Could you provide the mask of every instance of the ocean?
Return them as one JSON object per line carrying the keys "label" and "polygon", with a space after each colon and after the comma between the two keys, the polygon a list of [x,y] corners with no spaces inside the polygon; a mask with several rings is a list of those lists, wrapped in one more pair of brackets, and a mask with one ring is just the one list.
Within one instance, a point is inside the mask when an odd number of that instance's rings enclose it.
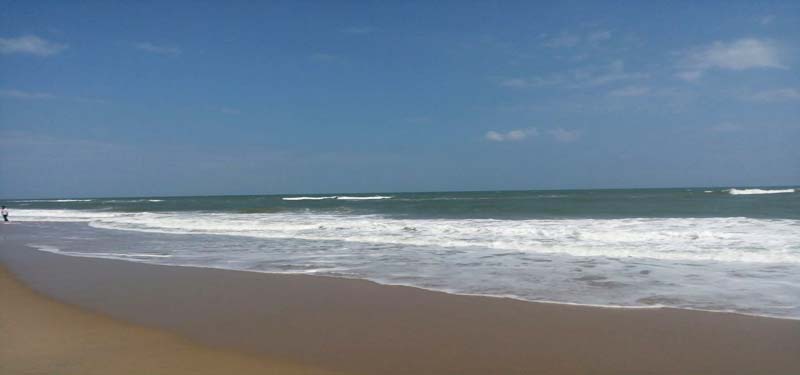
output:
{"label": "ocean", "polygon": [[366,279],[386,284],[404,285],[461,294],[517,298],[525,300],[629,308],[672,307],[800,319],[800,189],[794,187],[512,191],[241,196],[39,199],[4,200],[13,220],[42,228],[28,245],[41,250],[76,256],[109,258],[148,263]]}

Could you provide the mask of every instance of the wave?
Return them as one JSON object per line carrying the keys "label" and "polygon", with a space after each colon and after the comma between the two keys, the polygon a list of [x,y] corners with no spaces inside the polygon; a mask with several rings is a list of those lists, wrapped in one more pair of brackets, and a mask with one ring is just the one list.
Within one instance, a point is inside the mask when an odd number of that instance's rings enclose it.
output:
{"label": "wave", "polygon": [[782,219],[726,218],[641,218],[619,219],[539,219],[517,220],[477,219],[397,219],[374,215],[353,215],[286,212],[282,213],[221,213],[167,212],[123,213],[73,210],[37,210],[19,209],[15,211],[18,221],[85,222],[96,228],[156,233],[222,235],[257,238],[320,241],[338,241],[346,243],[375,244],[400,249],[415,247],[464,251],[503,250],[535,254],[562,254],[587,257],[647,258],[651,259],[761,263],[800,263],[800,249],[797,244],[797,230],[800,220]]}
{"label": "wave", "polygon": [[64,251],[54,246],[35,244],[31,243],[26,245],[39,250],[47,252],[68,255],[72,256],[87,257],[99,258],[120,259],[118,258],[127,259],[161,258],[171,258],[173,255],[163,254],[137,253],[119,253],[97,252],[86,252]]}
{"label": "wave", "polygon": [[316,197],[305,196],[301,197],[283,197],[282,200],[289,201],[315,200],[370,200],[376,200],[389,199],[393,197],[389,196],[330,196]]}
{"label": "wave", "polygon": [[307,197],[303,196],[305,197],[283,197],[282,200],[289,201],[293,201],[312,200],[322,200],[335,199],[338,197],[334,196],[314,197]]}
{"label": "wave", "polygon": [[377,200],[390,199],[393,197],[389,196],[337,196],[336,199],[339,200]]}
{"label": "wave", "polygon": [[38,202],[43,203],[47,202],[48,203],[54,203],[52,202],[58,203],[81,202],[90,202],[94,200],[90,199],[54,199],[56,200],[50,199],[42,199],[38,200],[15,200],[10,202],[21,203],[36,203]]}
{"label": "wave", "polygon": [[132,203],[151,202],[162,202],[165,200],[155,199],[113,199],[111,200],[107,200],[102,203]]}
{"label": "wave", "polygon": [[747,195],[770,194],[789,193],[793,193],[797,190],[793,189],[775,189],[771,190],[757,189],[739,189],[733,188],[729,190],[729,194],[734,195]]}

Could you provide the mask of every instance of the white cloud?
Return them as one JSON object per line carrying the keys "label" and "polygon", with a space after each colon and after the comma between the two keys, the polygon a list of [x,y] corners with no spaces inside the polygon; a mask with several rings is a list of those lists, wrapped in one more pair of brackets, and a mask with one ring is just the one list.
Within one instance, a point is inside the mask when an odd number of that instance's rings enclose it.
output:
{"label": "white cloud", "polygon": [[511,141],[520,141],[529,137],[533,137],[538,135],[537,129],[533,128],[528,128],[526,129],[517,129],[506,132],[489,131],[484,135],[487,140],[498,142]]}
{"label": "white cloud", "polygon": [[773,102],[782,101],[789,101],[800,100],[800,90],[792,88],[783,88],[781,89],[777,89],[764,91],[756,93],[750,96],[749,99],[757,101]]}
{"label": "white cloud", "polygon": [[639,86],[629,86],[617,89],[608,92],[610,96],[628,97],[633,97],[644,96],[648,95],[651,91],[651,89],[647,87]]}
{"label": "white cloud", "polygon": [[142,42],[135,45],[136,48],[146,52],[167,56],[176,56],[181,54],[182,52],[179,48],[175,47],[167,46],[161,46],[157,45],[147,42]]}
{"label": "white cloud", "polygon": [[11,89],[6,90],[0,90],[0,96],[5,97],[17,99],[30,99],[34,100],[47,99],[51,99],[55,98],[55,95],[47,93],[29,92]]}
{"label": "white cloud", "polygon": [[774,68],[783,69],[787,67],[782,63],[780,48],[773,42],[768,40],[752,38],[743,38],[730,42],[722,42],[718,41],[708,46],[693,49],[683,54],[683,57],[678,66],[680,71],[675,75],[682,79],[691,81],[700,78],[707,70],[718,69],[738,71],[757,68]]}
{"label": "white cloud", "polygon": [[566,143],[575,141],[579,139],[583,134],[578,130],[570,130],[561,128],[557,128],[552,130],[548,131],[549,134],[554,137],[557,141]]}
{"label": "white cloud", "polygon": [[57,54],[69,47],[67,44],[61,44],[48,41],[33,35],[26,35],[14,38],[0,38],[0,53],[5,54],[12,54],[16,53],[25,54],[29,54],[44,57]]}
{"label": "white cloud", "polygon": [[590,42],[598,42],[607,40],[611,39],[612,34],[611,32],[607,30],[602,30],[604,31],[596,31],[589,34],[588,33],[587,40]]}

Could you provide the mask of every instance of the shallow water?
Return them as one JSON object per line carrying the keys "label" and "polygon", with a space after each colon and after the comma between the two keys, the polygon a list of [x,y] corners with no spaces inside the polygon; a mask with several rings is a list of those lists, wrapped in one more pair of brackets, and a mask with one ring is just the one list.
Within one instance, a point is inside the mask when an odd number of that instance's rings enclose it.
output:
{"label": "shallow water", "polygon": [[74,255],[105,257],[152,263],[351,277],[459,293],[514,297],[527,300],[628,307],[665,306],[800,318],[800,195],[793,187],[752,189],[673,189],[463,193],[331,194],[313,197],[281,196],[80,199],[8,201],[14,220],[38,222],[43,230],[30,243],[40,249]]}

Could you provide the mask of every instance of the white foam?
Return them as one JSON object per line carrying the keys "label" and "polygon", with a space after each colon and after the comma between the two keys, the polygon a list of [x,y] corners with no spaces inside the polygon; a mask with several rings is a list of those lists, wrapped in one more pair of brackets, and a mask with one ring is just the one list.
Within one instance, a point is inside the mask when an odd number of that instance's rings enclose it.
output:
{"label": "white foam", "polygon": [[734,195],[747,195],[770,194],[793,193],[797,190],[793,189],[775,189],[771,190],[755,189],[737,189],[733,188],[729,190],[729,194]]}
{"label": "white foam", "polygon": [[37,202],[45,203],[49,202],[50,203],[54,202],[57,203],[79,202],[90,202],[94,200],[90,199],[58,199],[54,200],[50,199],[42,199],[38,200],[16,200],[12,202],[38,203]]}
{"label": "white foam", "polygon": [[300,197],[283,197],[282,200],[289,201],[315,200],[329,200],[333,199],[340,200],[374,200],[391,199],[391,196],[325,196],[317,197],[305,196]]}
{"label": "white foam", "polygon": [[305,213],[274,213],[252,214],[179,212],[139,213],[118,213],[103,211],[57,210],[33,210],[17,209],[14,216],[21,221],[61,221],[88,222],[92,227],[110,229],[160,233],[226,235],[258,238],[315,240],[460,249],[466,251],[482,249],[592,257],[646,258],[677,260],[772,263],[800,263],[800,249],[797,230],[800,220],[739,218],[664,218],[521,220],[463,219],[396,219],[373,215],[328,215]]}
{"label": "white foam", "polygon": [[28,246],[47,252],[73,256],[84,257],[114,259],[134,259],[161,258],[171,258],[173,255],[163,254],[135,253],[119,253],[97,252],[87,252],[65,251],[53,246],[37,244],[26,244]]}
{"label": "white foam", "polygon": [[132,203],[151,202],[163,202],[163,200],[155,199],[113,199],[111,200],[107,200],[103,202],[106,203]]}
{"label": "white foam", "polygon": [[120,213],[108,212],[61,209],[18,209],[13,212],[15,221],[34,221],[57,222],[89,222],[95,220],[101,220],[105,218],[116,218],[128,216],[134,216],[138,214],[130,213]]}
{"label": "white foam", "polygon": [[341,200],[377,200],[390,199],[393,197],[389,196],[337,196],[336,199]]}
{"label": "white foam", "polygon": [[326,196],[322,197],[283,197],[282,200],[289,201],[293,201],[312,200],[319,200],[336,199],[336,197],[334,196]]}

